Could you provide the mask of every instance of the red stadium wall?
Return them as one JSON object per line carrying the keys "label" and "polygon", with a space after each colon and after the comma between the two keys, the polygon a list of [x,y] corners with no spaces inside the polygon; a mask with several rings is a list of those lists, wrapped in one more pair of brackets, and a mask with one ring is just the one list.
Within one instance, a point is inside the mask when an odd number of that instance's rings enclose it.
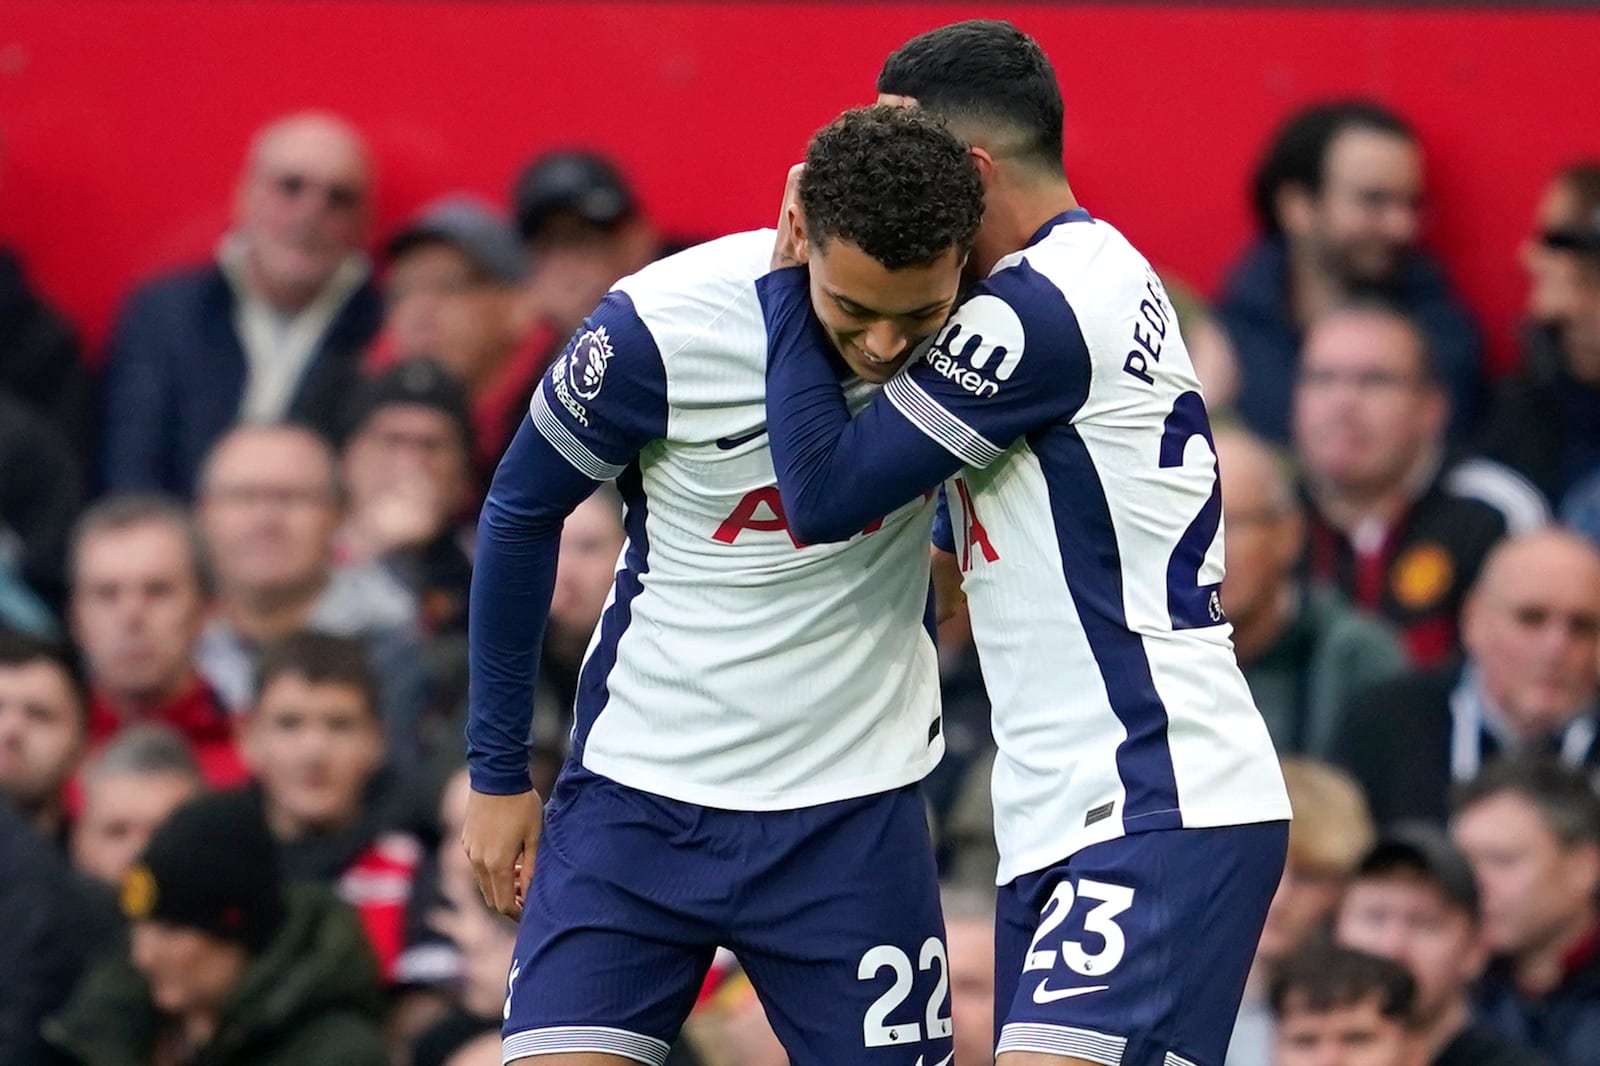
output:
{"label": "red stadium wall", "polygon": [[312,106],[336,109],[369,131],[381,163],[380,219],[386,226],[440,191],[465,187],[499,199],[519,164],[540,148],[586,142],[614,154],[636,178],[649,209],[669,231],[705,235],[770,223],[785,170],[813,129],[843,107],[866,100],[884,52],[914,32],[973,13],[1009,17],[1037,36],[1058,65],[1068,103],[1068,170],[1085,205],[1117,224],[1155,260],[1209,289],[1250,231],[1243,190],[1251,163],[1271,128],[1291,108],[1329,94],[1374,93],[1416,121],[1428,151],[1431,188],[1430,238],[1484,319],[1502,363],[1523,288],[1513,257],[1538,190],[1554,166],[1600,149],[1594,78],[1600,67],[1600,13],[1593,10],[1402,9],[1201,5],[692,2],[468,2],[464,0],[0,0],[0,240],[20,249],[39,283],[98,342],[126,286],[148,271],[206,254],[225,223],[231,186],[248,132],[271,115]]}

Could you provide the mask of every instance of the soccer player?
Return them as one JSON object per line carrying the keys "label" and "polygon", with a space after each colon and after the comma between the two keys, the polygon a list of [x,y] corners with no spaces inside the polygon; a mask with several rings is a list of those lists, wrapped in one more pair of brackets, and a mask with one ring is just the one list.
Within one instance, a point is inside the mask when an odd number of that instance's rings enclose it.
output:
{"label": "soccer player", "polygon": [[[920,105],[968,141],[985,183],[986,213],[969,264],[981,277],[928,350],[852,419],[830,352],[873,334],[836,332],[833,347],[819,341],[805,311],[828,291],[815,266],[777,270],[759,283],[769,333],[768,424],[786,518],[802,542],[830,542],[944,483],[949,519],[939,539],[961,570],[1000,749],[992,781],[1002,888],[997,913],[997,1042],[1001,1066],[1095,1064],[1106,1066],[1220,1066],[1264,915],[1283,867],[1289,809],[1271,741],[1234,660],[1218,591],[1223,568],[1218,483],[1206,410],[1167,295],[1146,262],[1115,229],[1078,207],[1062,169],[1063,105],[1051,65],[1032,39],[1005,22],[968,21],[916,37],[888,59],[878,81],[881,101]],[[810,200],[788,217],[798,233]],[[886,620],[870,619],[872,637],[888,634]]]}
{"label": "soccer player", "polygon": [[[768,271],[773,230],[729,236],[664,260],[618,283],[546,375],[484,505],[470,607],[469,809],[462,839],[486,896],[500,911],[523,914],[505,1005],[505,1060],[546,1066],[661,1065],[720,944],[737,952],[795,1066],[948,1064],[952,1053],[948,974],[933,862],[918,784],[943,751],[934,646],[926,628],[932,495],[919,495],[869,521],[844,543],[809,546],[787,526],[765,437],[764,375],[769,345],[754,282]],[[965,145],[927,114],[881,106],[848,112],[816,136],[807,153],[807,249],[822,293],[815,312],[824,322],[871,320],[883,346],[844,349],[846,403],[859,407],[948,316],[982,211],[981,185]],[[616,478],[624,500],[627,537],[612,593],[580,674],[571,756],[541,817],[526,765],[536,651],[551,599],[562,519],[602,482]]]}

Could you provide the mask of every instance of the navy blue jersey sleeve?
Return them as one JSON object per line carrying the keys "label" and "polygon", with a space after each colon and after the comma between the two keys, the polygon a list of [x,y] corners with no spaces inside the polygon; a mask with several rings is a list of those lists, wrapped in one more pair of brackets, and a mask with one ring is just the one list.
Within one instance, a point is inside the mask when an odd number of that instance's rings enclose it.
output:
{"label": "navy blue jersey sleeve", "polygon": [[466,736],[472,788],[483,794],[511,794],[529,790],[528,749],[539,654],[555,581],[560,535],[565,518],[602,482],[620,473],[648,441],[664,436],[666,424],[666,378],[656,346],[625,296],[613,293],[606,299],[543,379],[531,409],[498,467],[480,518],[469,608],[469,710]]}
{"label": "navy blue jersey sleeve", "polygon": [[847,540],[877,519],[932,489],[960,468],[960,462],[925,437],[880,396],[852,421],[841,386],[831,343],[810,310],[808,273],[803,267],[775,271],[757,282],[768,334],[767,394],[766,401],[771,452],[789,526],[799,540],[810,544]]}
{"label": "navy blue jersey sleeve", "polygon": [[970,467],[985,468],[997,460],[1022,436],[1074,413],[1088,396],[1091,368],[1089,353],[1074,312],[1059,290],[1025,261],[986,278],[962,302],[924,356],[888,384],[878,402],[890,403],[924,434]]}

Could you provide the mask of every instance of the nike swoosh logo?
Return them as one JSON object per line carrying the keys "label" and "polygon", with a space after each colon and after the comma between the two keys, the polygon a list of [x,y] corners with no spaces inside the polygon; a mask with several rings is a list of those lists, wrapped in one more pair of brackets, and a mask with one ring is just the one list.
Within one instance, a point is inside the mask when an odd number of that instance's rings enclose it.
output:
{"label": "nike swoosh logo", "polygon": [[1032,998],[1036,1004],[1045,1004],[1108,989],[1108,985],[1075,987],[1060,989],[1048,989],[1046,980],[1041,980],[1040,984],[1035,988]]}
{"label": "nike swoosh logo", "polygon": [[[949,1066],[953,1058],[953,1051],[935,1063],[932,1066]],[[920,1053],[915,1066],[923,1066],[923,1057]]]}
{"label": "nike swoosh logo", "polygon": [[733,450],[766,434],[766,430],[764,426],[750,433],[734,437],[722,437],[715,441],[716,447],[721,450]]}

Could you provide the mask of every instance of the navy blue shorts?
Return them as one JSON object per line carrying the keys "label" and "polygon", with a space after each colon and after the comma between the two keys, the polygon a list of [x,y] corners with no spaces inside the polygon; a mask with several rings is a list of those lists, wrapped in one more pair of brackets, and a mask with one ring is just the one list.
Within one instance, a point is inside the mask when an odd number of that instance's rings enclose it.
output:
{"label": "navy blue shorts", "polygon": [[1090,846],[1056,866],[1018,878],[1000,890],[996,918],[996,1036],[998,1051],[1027,1051],[1082,1058],[1106,1066],[1222,1066],[1246,980],[1269,905],[1282,874],[1287,844],[1286,821],[1232,827],[1144,832]]}
{"label": "navy blue shorts", "polygon": [[701,987],[716,947],[729,947],[740,959],[793,1066],[946,1066],[953,1049],[943,924],[923,801],[918,786],[798,810],[771,812],[727,811],[680,802],[632,789],[569,764],[552,793],[509,977],[504,1029],[504,1060],[561,1052],[603,1052],[661,1066]]}

